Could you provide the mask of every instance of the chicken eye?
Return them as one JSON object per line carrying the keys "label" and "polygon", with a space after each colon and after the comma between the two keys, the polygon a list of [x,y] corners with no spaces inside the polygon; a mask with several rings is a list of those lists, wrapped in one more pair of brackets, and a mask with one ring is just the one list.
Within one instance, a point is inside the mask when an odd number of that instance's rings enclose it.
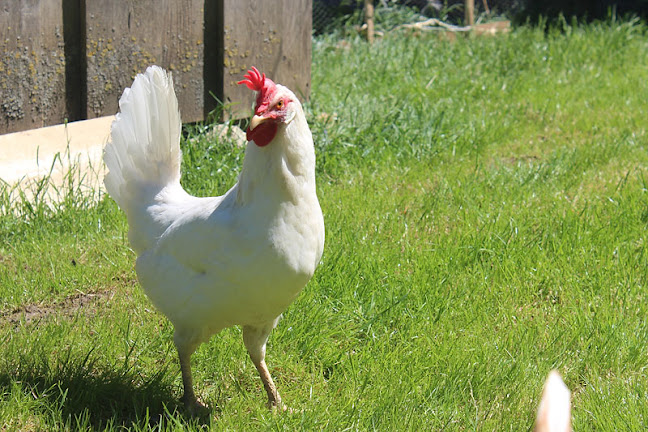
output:
{"label": "chicken eye", "polygon": [[283,100],[279,100],[275,106],[278,109],[282,109],[284,105],[284,101]]}

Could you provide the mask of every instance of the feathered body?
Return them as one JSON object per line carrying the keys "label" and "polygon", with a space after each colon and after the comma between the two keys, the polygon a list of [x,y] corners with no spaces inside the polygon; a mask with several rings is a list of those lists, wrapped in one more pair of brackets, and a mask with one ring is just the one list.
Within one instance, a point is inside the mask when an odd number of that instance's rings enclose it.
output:
{"label": "feathered body", "polygon": [[105,149],[105,161],[109,171],[104,182],[108,192],[125,212],[129,223],[129,240],[137,254],[136,271],[141,285],[155,306],[170,319],[176,330],[174,339],[179,352],[185,387],[185,401],[190,407],[198,403],[192,391],[189,358],[197,345],[224,328],[235,325],[243,326],[245,343],[266,387],[271,405],[280,405],[280,399],[269,376],[264,380],[265,343],[279,316],[296,297],[313,275],[321,257],[324,243],[324,223],[316,193],[314,148],[311,134],[299,101],[291,91],[259,75],[255,69],[244,83],[264,96],[264,84],[271,83],[273,92],[265,91],[265,98],[283,101],[274,105],[285,109],[287,115],[272,117],[266,107],[257,108],[248,136],[273,137],[263,146],[249,141],[238,182],[224,196],[201,198],[190,196],[180,185],[180,137],[181,123],[171,77],[158,67],[150,67],[144,75],[137,76],[131,89],[126,89],[120,101],[120,111],[112,127],[112,141]]}

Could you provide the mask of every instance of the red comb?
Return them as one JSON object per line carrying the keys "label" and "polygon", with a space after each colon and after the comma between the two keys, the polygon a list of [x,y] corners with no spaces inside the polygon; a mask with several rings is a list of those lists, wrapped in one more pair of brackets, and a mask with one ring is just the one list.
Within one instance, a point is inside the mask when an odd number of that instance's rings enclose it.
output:
{"label": "red comb", "polygon": [[256,68],[257,67],[252,66],[252,67],[247,73],[244,77],[245,79],[236,83],[239,84],[245,84],[250,90],[257,91],[263,91],[264,85],[266,79],[265,74],[261,74]]}
{"label": "red comb", "polygon": [[260,72],[253,66],[244,77],[245,78],[236,84],[244,84],[251,90],[258,92],[255,110],[255,112],[259,112],[267,108],[267,107],[271,102],[274,95],[277,91],[277,86],[273,81]]}

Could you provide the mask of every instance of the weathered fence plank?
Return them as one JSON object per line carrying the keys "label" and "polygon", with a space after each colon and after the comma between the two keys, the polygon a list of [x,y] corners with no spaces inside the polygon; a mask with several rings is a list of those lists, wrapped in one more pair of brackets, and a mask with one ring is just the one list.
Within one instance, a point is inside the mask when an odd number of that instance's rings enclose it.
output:
{"label": "weathered fence plank", "polygon": [[65,58],[63,34],[62,0],[0,0],[0,133],[19,131],[63,122],[66,117],[65,82]]}
{"label": "weathered fence plank", "polygon": [[135,75],[144,71],[149,65],[156,64],[172,71],[181,109],[183,121],[191,122],[203,119],[204,110],[203,63],[203,0],[114,0],[110,1],[86,0],[86,52],[87,74],[87,117],[91,118],[114,114],[118,108],[118,100],[124,88],[130,85]]}
{"label": "weathered fence plank", "polygon": [[248,90],[235,84],[250,66],[255,66],[274,80],[292,89],[300,98],[307,98],[310,93],[312,10],[312,0],[276,0],[272,1],[236,0],[224,0],[223,21],[223,102],[232,103],[235,116],[249,114],[250,105],[240,101],[252,102]]}

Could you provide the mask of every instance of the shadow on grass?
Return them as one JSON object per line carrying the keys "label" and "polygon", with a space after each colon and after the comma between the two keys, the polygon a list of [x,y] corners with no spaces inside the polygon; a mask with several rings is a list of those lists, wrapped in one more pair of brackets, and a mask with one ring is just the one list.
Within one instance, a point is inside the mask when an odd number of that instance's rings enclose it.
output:
{"label": "shadow on grass", "polygon": [[129,428],[184,429],[209,425],[209,417],[194,418],[186,412],[175,395],[165,365],[156,375],[149,377],[143,377],[128,367],[117,370],[95,367],[91,349],[84,359],[62,359],[54,360],[55,366],[50,365],[46,360],[22,359],[10,369],[16,371],[12,373],[6,369],[0,372],[0,392],[6,396],[18,387],[23,394],[38,401],[35,414],[62,423],[57,425],[72,429],[97,430]]}

